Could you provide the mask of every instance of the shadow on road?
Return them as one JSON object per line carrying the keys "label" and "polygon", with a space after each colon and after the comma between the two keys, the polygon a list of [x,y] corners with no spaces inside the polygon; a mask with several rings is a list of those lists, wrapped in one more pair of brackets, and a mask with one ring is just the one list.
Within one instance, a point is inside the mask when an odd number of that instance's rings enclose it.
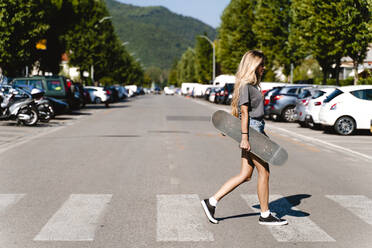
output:
{"label": "shadow on road", "polygon": [[107,107],[104,105],[96,104],[98,105],[94,105],[86,106],[85,109],[103,109],[118,108],[127,108],[131,106],[127,105],[111,105],[110,103],[109,107]]}
{"label": "shadow on road", "polygon": [[[276,200],[269,203],[269,205],[270,211],[276,213],[277,217],[281,218],[285,216],[301,217],[305,217],[310,215],[309,213],[299,210],[291,209],[301,204],[301,200],[311,197],[311,195],[305,194],[299,194],[297,195],[287,196]],[[255,205],[252,207],[259,209],[260,209],[260,205]]]}
{"label": "shadow on road", "polygon": [[[301,202],[303,199],[311,197],[311,195],[307,194],[296,194],[298,195],[287,196],[276,200],[269,203],[269,205],[270,211],[276,213],[277,217],[281,218],[285,216],[302,217],[306,217],[310,215],[309,213],[300,210],[292,209],[292,208],[297,206],[301,204]],[[218,218],[215,218],[220,221],[228,219],[241,218],[254,216],[258,216],[261,214],[259,213],[246,213],[248,214],[243,214],[237,215]],[[254,205],[251,207],[258,209],[260,209],[260,205]]]}

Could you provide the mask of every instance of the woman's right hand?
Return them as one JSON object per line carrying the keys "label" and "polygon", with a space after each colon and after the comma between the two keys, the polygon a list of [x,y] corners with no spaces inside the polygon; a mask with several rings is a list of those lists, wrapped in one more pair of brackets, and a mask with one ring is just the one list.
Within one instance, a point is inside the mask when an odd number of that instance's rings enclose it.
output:
{"label": "woman's right hand", "polygon": [[242,139],[241,143],[240,144],[240,148],[245,150],[249,152],[251,149],[249,142],[247,139]]}

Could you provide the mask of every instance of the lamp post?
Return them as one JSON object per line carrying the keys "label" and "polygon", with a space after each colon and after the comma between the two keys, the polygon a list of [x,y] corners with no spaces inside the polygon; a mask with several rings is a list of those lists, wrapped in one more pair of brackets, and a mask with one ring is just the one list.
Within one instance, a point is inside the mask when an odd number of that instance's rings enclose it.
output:
{"label": "lamp post", "polygon": [[213,50],[213,75],[212,79],[214,83],[216,70],[215,59],[215,45],[207,36],[203,35],[199,35],[199,37],[206,39],[212,46]]}
{"label": "lamp post", "polygon": [[[112,16],[106,16],[102,18],[94,25],[94,28],[98,28],[98,25],[102,23],[106,20],[108,20],[112,18]],[[93,84],[94,82],[94,66],[93,64],[91,67],[91,77]],[[92,63],[94,64],[94,62]]]}

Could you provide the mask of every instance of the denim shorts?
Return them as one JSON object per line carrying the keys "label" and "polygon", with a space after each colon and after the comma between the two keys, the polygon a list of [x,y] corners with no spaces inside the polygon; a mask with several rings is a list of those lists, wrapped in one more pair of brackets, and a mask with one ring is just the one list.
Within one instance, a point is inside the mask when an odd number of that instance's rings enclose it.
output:
{"label": "denim shorts", "polygon": [[255,119],[253,118],[249,118],[249,126],[261,133],[265,134],[266,135],[264,131],[265,126],[265,122],[262,118],[262,120]]}

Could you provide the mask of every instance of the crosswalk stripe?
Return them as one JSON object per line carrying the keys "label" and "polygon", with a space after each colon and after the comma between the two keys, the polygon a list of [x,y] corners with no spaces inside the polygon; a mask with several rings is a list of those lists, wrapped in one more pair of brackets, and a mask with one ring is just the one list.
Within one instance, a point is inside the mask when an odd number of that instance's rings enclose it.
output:
{"label": "crosswalk stripe", "polygon": [[372,225],[372,200],[365,196],[361,195],[326,195],[327,198],[334,201],[343,207],[347,209],[357,216],[362,220],[366,222],[367,224]]}
{"label": "crosswalk stripe", "polygon": [[194,194],[182,194],[178,195],[157,195],[157,241],[214,241],[214,237],[212,233],[208,231],[206,227],[207,223],[200,202],[198,195]]}
{"label": "crosswalk stripe", "polygon": [[97,225],[98,226],[105,209],[111,201],[112,195],[108,194],[72,194],[69,198],[55,214],[51,218],[34,239],[36,241],[93,241]]}
{"label": "crosswalk stripe", "polygon": [[[268,226],[271,233],[277,241],[282,242],[326,242],[335,241],[334,239],[307,217],[304,217],[305,213],[294,207],[284,198],[280,195],[270,195],[270,207],[271,211],[276,213],[278,217],[282,217],[287,220],[289,224],[284,226]],[[256,195],[240,195],[255,212],[259,212],[259,203],[258,199]]]}
{"label": "crosswalk stripe", "polygon": [[0,194],[0,214],[1,214],[10,206],[14,205],[26,195],[24,194]]}

